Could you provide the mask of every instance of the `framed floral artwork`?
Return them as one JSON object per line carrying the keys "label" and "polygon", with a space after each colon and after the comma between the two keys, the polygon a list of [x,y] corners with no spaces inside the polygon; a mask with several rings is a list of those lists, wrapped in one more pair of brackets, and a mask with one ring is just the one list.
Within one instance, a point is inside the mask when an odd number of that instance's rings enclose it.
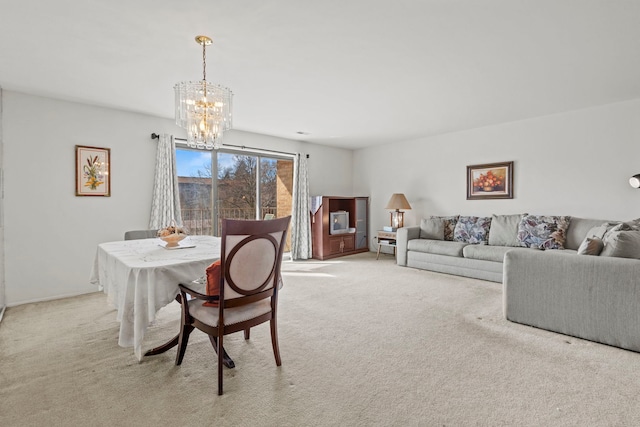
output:
{"label": "framed floral artwork", "polygon": [[110,149],[96,147],[76,145],[76,196],[110,196]]}
{"label": "framed floral artwork", "polygon": [[467,166],[467,200],[482,199],[513,199],[513,169],[514,161],[506,162],[476,165]]}

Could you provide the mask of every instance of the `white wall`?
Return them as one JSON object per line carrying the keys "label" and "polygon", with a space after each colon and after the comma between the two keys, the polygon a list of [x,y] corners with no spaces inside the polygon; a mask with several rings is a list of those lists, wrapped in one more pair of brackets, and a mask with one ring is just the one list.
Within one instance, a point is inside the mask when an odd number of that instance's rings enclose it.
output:
{"label": "white wall", "polygon": [[[3,108],[2,123],[4,135],[5,197],[5,269],[6,303],[10,306],[32,301],[44,300],[96,291],[89,280],[97,243],[121,239],[125,230],[143,228],[148,226],[153,181],[156,143],[150,139],[150,133],[171,133],[180,138],[185,133],[176,127],[172,120],[24,94],[5,90],[2,102]],[[310,154],[309,165],[310,188],[313,194],[347,194],[352,188],[351,173],[352,155],[351,151],[231,130],[225,138],[226,143]],[[76,144],[111,148],[112,197],[75,197],[75,148]]]}
{"label": "white wall", "polygon": [[315,195],[352,195],[352,176],[351,172],[353,160],[353,151],[344,149],[290,140],[253,133],[232,130],[229,134],[225,134],[224,144],[261,148],[266,148],[277,151],[305,153],[309,155],[308,163],[310,194]]}
{"label": "white wall", "polygon": [[[484,215],[523,212],[568,215],[608,219],[628,219],[640,216],[640,192],[627,184],[628,177],[640,172],[640,99],[562,114],[352,151],[233,130],[225,138],[225,143],[309,154],[310,191],[314,195],[362,195],[370,197],[370,229],[372,233],[389,223],[389,213],[383,208],[393,192],[404,192],[414,208],[405,215],[407,225],[417,224],[422,217],[434,214]],[[2,131],[4,175],[4,234],[6,304],[12,305],[96,291],[88,282],[97,243],[121,239],[125,229],[145,228],[148,224],[156,143],[150,139],[150,132],[184,135],[172,120],[6,91],[2,92]],[[108,198],[74,196],[76,144],[112,148],[112,196]],[[466,201],[466,165],[515,160],[515,199]]]}
{"label": "white wall", "polygon": [[[354,154],[354,193],[371,194],[371,232],[389,224],[389,212],[384,209],[392,193],[403,192],[413,208],[405,214],[405,225],[418,225],[421,218],[431,215],[461,214],[466,215],[484,215],[528,212],[533,214],[568,215],[593,218],[625,220],[640,217],[640,191],[628,186],[628,177],[640,172],[640,99],[566,113],[442,135],[358,150]],[[466,200],[466,166],[514,160],[514,199],[498,200]]]}
{"label": "white wall", "polygon": [[3,175],[4,171],[3,152],[3,136],[2,115],[3,105],[2,101],[3,97],[3,91],[0,87],[0,321],[2,318],[4,308],[6,304],[5,291],[5,273],[4,250],[4,182]]}

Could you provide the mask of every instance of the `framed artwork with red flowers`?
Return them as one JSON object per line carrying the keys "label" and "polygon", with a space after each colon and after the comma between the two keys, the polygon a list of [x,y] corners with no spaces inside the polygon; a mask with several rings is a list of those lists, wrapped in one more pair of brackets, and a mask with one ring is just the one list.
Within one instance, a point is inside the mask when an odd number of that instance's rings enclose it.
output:
{"label": "framed artwork with red flowers", "polygon": [[110,148],[104,148],[76,145],[76,196],[110,196]]}
{"label": "framed artwork with red flowers", "polygon": [[476,165],[467,166],[467,200],[484,199],[513,199],[513,169],[514,161],[506,162]]}

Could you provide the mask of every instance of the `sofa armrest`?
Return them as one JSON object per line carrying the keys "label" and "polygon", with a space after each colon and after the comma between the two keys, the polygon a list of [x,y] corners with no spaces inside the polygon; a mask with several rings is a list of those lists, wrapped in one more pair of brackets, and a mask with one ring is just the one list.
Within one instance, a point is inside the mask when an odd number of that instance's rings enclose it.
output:
{"label": "sofa armrest", "polygon": [[414,239],[418,239],[420,235],[420,226],[414,226],[412,227],[405,227],[397,229],[396,240],[397,259],[396,261],[398,265],[407,266],[407,249],[408,241]]}
{"label": "sofa armrest", "polygon": [[508,320],[640,352],[640,274],[640,260],[569,254],[562,251],[532,251],[510,251],[505,254],[503,283],[504,313]]}

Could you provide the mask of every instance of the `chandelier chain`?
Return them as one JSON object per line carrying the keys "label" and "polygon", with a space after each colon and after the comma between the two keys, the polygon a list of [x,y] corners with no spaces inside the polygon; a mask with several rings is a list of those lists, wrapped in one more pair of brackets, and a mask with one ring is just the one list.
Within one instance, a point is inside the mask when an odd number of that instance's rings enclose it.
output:
{"label": "chandelier chain", "polygon": [[203,61],[203,81],[206,81],[206,43],[204,42],[202,42],[203,54],[202,53]]}

